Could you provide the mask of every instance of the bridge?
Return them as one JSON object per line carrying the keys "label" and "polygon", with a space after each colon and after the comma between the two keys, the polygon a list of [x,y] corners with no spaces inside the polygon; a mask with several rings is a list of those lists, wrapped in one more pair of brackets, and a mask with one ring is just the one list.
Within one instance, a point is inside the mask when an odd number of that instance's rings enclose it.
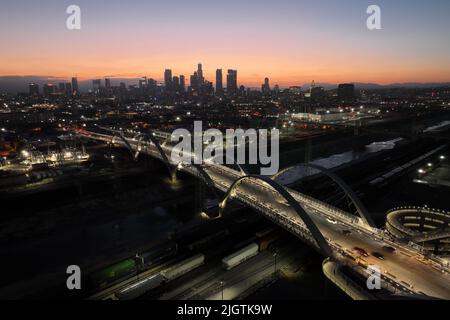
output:
{"label": "bridge", "polygon": [[[164,161],[170,176],[174,177],[177,171],[182,171],[200,178],[209,186],[224,194],[219,206],[222,215],[225,211],[229,200],[233,199],[255,210],[267,218],[296,236],[315,249],[326,258],[350,268],[366,279],[370,274],[368,266],[375,266],[381,271],[382,287],[393,294],[444,299],[450,299],[450,270],[448,261],[423,252],[419,246],[399,241],[383,230],[376,228],[371,221],[361,203],[349,189],[345,190],[355,202],[360,216],[356,216],[306,195],[283,186],[276,181],[276,177],[272,178],[249,174],[241,168],[237,170],[215,162],[212,158],[199,165],[172,162],[171,157],[172,147],[159,143],[152,134],[126,137],[120,132],[110,130],[107,134],[78,129],[77,134],[85,138],[111,144],[128,149],[135,160],[141,153]],[[329,172],[325,172],[342,186],[346,184]],[[355,247],[364,249],[369,255],[362,255]],[[383,258],[381,259],[372,253],[381,253]]]}

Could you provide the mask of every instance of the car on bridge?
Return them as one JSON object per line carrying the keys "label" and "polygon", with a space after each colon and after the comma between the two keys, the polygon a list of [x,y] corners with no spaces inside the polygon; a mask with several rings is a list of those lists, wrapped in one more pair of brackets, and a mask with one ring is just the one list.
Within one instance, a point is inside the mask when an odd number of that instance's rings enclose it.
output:
{"label": "car on bridge", "polygon": [[372,255],[375,257],[380,260],[385,260],[384,256],[382,254],[378,252],[372,252]]}
{"label": "car on bridge", "polygon": [[355,247],[354,246],[353,251],[362,256],[367,257],[370,255],[363,249],[359,247]]}

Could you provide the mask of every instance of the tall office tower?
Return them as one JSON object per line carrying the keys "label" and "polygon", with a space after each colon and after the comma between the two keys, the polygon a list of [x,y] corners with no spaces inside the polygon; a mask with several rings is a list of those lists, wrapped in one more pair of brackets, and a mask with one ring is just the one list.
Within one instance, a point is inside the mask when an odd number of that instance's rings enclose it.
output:
{"label": "tall office tower", "polygon": [[216,72],[216,93],[222,93],[223,91],[223,80],[222,69],[217,69]]}
{"label": "tall office tower", "polygon": [[108,78],[106,78],[105,81],[105,87],[108,89],[112,88],[111,87],[111,80]]}
{"label": "tall office tower", "polygon": [[45,97],[47,97],[54,93],[55,93],[55,86],[54,88],[53,84],[45,84],[43,88],[43,93]]}
{"label": "tall office tower", "polygon": [[198,81],[200,85],[203,84],[204,80],[203,74],[202,65],[200,62],[198,65],[197,75],[198,77]]}
{"label": "tall office tower", "polygon": [[228,69],[227,80],[227,93],[233,94],[237,93],[237,88],[238,90],[237,83],[237,70]]}
{"label": "tall office tower", "polygon": [[194,90],[198,90],[200,87],[198,74],[199,73],[195,72],[194,73],[190,78],[190,87]]}
{"label": "tall office tower", "polygon": [[168,69],[166,69],[164,73],[164,77],[165,89],[167,90],[171,88],[172,76],[172,70]]}
{"label": "tall office tower", "polygon": [[94,93],[98,93],[100,91],[101,85],[101,79],[95,79],[95,81],[94,79],[92,83],[93,85],[93,89]]}
{"label": "tall office tower", "polygon": [[354,84],[351,84],[347,83],[345,84],[339,84],[338,89],[338,98],[340,101],[349,102],[353,101],[355,97],[355,88]]}
{"label": "tall office tower", "polygon": [[180,83],[180,90],[181,92],[185,92],[186,87],[185,86],[185,77],[184,75],[180,75],[180,79],[179,77]]}
{"label": "tall office tower", "polygon": [[29,86],[29,94],[32,96],[38,96],[39,94],[39,88],[38,84],[32,83],[30,83]]}
{"label": "tall office tower", "polygon": [[72,79],[72,86],[73,94],[78,95],[76,94],[80,94],[79,93],[78,79],[75,77],[72,78]]}
{"label": "tall office tower", "polygon": [[179,91],[180,84],[180,80],[179,77],[175,76],[172,79],[172,87],[174,91]]}
{"label": "tall office tower", "polygon": [[59,82],[59,87],[58,89],[59,93],[65,93],[65,83],[61,82],[60,84]]}
{"label": "tall office tower", "polygon": [[262,92],[263,94],[267,94],[270,93],[270,89],[269,78],[266,77],[264,81],[264,84],[262,86]]}
{"label": "tall office tower", "polygon": [[65,91],[66,97],[67,95],[69,97],[73,95],[73,91],[72,86],[70,82],[66,82],[68,83],[65,83]]}

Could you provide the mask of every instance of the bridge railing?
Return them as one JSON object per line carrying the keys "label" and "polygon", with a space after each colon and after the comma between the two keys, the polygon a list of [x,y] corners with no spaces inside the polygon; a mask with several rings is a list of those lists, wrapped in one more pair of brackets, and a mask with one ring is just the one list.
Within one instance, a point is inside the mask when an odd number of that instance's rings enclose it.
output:
{"label": "bridge railing", "polygon": [[[401,280],[394,277],[389,274],[387,270],[380,270],[381,274],[381,287],[386,290],[395,294],[400,291],[405,293],[412,294],[416,294],[410,287],[406,287],[401,281]],[[348,259],[343,259],[338,261],[343,265],[348,267],[355,271],[367,279],[371,276],[374,276],[370,273],[369,268],[370,265],[366,263],[360,262],[356,264],[350,263]]]}
{"label": "bridge railing", "polygon": [[293,220],[286,216],[275,212],[273,208],[268,205],[264,203],[257,203],[250,199],[246,195],[240,194],[239,200],[244,203],[250,207],[255,209],[263,214],[276,223],[282,225],[286,228],[293,233],[298,235],[310,243],[318,248],[319,247],[312,235],[304,223],[301,219],[295,219]]}

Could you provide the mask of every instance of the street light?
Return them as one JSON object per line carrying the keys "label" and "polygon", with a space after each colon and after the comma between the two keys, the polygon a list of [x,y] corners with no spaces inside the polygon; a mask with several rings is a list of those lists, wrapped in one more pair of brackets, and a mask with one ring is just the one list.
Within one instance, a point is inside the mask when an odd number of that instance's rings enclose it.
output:
{"label": "street light", "polygon": [[221,289],[222,302],[224,299],[224,281],[222,281],[224,280],[220,281]]}

